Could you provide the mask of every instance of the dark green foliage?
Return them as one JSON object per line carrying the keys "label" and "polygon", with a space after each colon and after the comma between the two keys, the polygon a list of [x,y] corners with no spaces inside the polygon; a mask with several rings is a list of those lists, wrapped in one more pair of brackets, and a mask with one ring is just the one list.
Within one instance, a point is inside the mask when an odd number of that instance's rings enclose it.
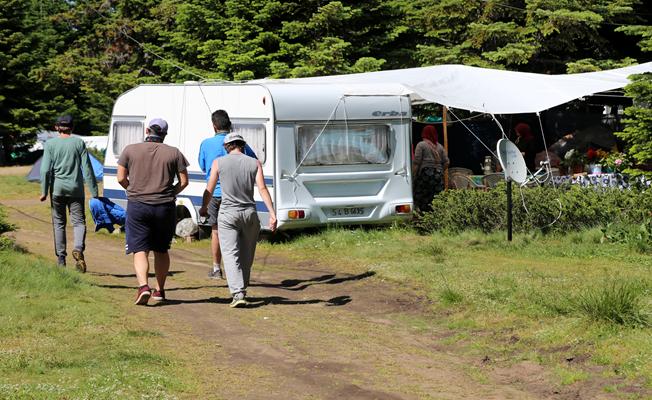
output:
{"label": "dark green foliage", "polygon": [[36,128],[47,126],[52,122],[56,111],[51,101],[58,95],[47,87],[43,87],[39,81],[36,71],[42,66],[55,54],[60,34],[55,28],[47,16],[61,11],[59,2],[50,1],[0,0],[0,8],[3,12],[0,21],[0,165],[7,161],[15,146],[33,140],[33,134]]}
{"label": "dark green foliage", "polygon": [[496,196],[497,191],[488,192],[465,190],[447,190],[436,196],[433,202],[433,209],[438,211],[423,214],[419,221],[419,226],[427,231],[440,231],[458,232],[468,229],[478,229],[484,232],[490,232],[501,228],[506,222],[504,217],[506,213],[504,212],[505,206],[504,196]]}
{"label": "dark green foliage", "polygon": [[7,223],[5,211],[0,207],[0,250],[9,249],[14,247],[13,241],[9,238],[2,235],[3,233],[13,231],[16,227],[8,222]]}
{"label": "dark green foliage", "polygon": [[[638,49],[622,44],[630,40],[627,35],[644,38],[639,48],[644,49],[649,45],[649,31],[644,31],[648,15],[638,13],[646,9],[640,0],[623,0],[616,3],[610,0],[587,1],[529,0],[510,1],[446,0],[434,2],[421,0],[411,4],[409,13],[415,22],[413,29],[423,33],[425,38],[417,44],[417,55],[424,64],[459,63],[484,67],[505,68],[550,73],[575,72],[597,70],[620,60],[625,64],[633,62],[633,58],[639,58]],[[579,60],[584,60],[580,65],[569,65]]]}
{"label": "dark green foliage", "polygon": [[[633,76],[633,82],[625,88],[627,95],[631,96],[634,101],[634,105],[625,109],[624,130],[615,134],[627,144],[627,152],[635,161],[639,166],[648,165],[652,165],[652,74],[645,74]],[[641,170],[634,168],[626,171],[632,173],[644,173]]]}
{"label": "dark green foliage", "polygon": [[[70,1],[0,0],[3,15],[0,19],[0,122],[0,135],[5,153],[12,152],[13,146],[33,140],[34,130],[50,127],[57,114],[71,113],[77,121],[76,134],[106,134],[113,102],[119,94],[138,84],[195,80],[244,80],[267,77],[278,78],[350,73],[450,63],[551,73],[589,71],[626,65],[645,59],[642,52],[651,50],[650,16],[642,0],[567,0],[505,0],[500,2],[475,0],[398,0],[340,1],[318,0],[296,1],[262,0],[106,0]],[[628,115],[633,121],[646,117],[643,112],[631,111]],[[5,161],[0,150],[0,165]]]}
{"label": "dark green foliage", "polygon": [[0,209],[0,234],[7,232],[13,231],[15,228],[15,226],[6,221],[6,215],[3,209],[1,207]]}
{"label": "dark green foliage", "polygon": [[[652,207],[652,191],[608,189],[600,190],[573,186],[568,189],[556,189],[544,187],[516,189],[513,193],[513,227],[515,232],[529,232],[535,230],[542,230],[546,232],[568,232],[615,223],[632,224],[641,224],[649,220]],[[506,230],[507,214],[505,187],[499,186],[491,191],[449,190],[439,194],[433,201],[434,212],[423,214],[417,223],[420,228],[426,231],[460,232],[466,230],[480,230],[484,232],[492,232],[498,230]]]}
{"label": "dark green foliage", "polygon": [[615,243],[624,243],[629,245],[635,250],[641,253],[652,252],[652,217],[639,224],[618,224],[610,223],[602,228],[603,236],[603,241]]}

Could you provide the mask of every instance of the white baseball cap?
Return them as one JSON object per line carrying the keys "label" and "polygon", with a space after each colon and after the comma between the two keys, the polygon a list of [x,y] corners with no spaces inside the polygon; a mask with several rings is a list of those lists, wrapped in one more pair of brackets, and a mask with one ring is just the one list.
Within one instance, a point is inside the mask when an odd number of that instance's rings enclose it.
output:
{"label": "white baseball cap", "polygon": [[[163,134],[163,135],[167,134],[168,129],[168,125],[167,123],[164,119],[160,118],[154,118],[149,122],[148,127],[150,129],[156,134]],[[159,129],[154,128],[155,126],[159,128]]]}
{"label": "white baseball cap", "polygon": [[224,140],[224,144],[226,144],[237,141],[242,141],[240,142],[246,143],[246,142],[243,137],[239,134],[234,132],[230,132],[232,133],[227,134]]}

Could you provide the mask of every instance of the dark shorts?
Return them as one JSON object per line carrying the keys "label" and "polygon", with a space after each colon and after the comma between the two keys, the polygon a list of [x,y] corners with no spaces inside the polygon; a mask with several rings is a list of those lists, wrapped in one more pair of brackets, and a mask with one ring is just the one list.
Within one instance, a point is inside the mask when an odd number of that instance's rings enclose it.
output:
{"label": "dark shorts", "polygon": [[167,252],[175,231],[176,219],[176,207],[174,202],[153,205],[134,201],[128,201],[127,207],[126,230],[126,254],[144,251]]}
{"label": "dark shorts", "polygon": [[208,206],[208,213],[209,217],[208,218],[207,223],[212,226],[216,226],[218,222],[218,216],[221,203],[221,197],[213,197],[210,202]]}

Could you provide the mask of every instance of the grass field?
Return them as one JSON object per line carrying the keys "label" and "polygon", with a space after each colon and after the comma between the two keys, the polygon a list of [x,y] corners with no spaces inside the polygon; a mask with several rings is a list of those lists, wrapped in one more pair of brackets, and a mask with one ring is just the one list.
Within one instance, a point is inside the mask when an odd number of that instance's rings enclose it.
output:
{"label": "grass field", "polygon": [[[135,316],[130,314],[125,304],[108,289],[93,285],[88,278],[68,269],[57,268],[53,262],[15,249],[6,248],[7,240],[0,247],[0,366],[0,399],[51,399],[55,398],[78,399],[114,399],[119,398],[166,399],[184,397],[197,390],[197,384],[185,359],[171,350],[163,334],[156,329],[147,326]],[[1,200],[34,199],[38,196],[39,185],[27,182],[23,177],[0,174]],[[22,211],[45,219],[49,218],[47,207],[21,206]]]}
{"label": "grass field", "polygon": [[6,249],[0,251],[0,317],[0,399],[15,399],[91,398],[95,399],[138,398],[165,399],[177,397],[171,393],[181,394],[194,391],[194,383],[189,371],[178,356],[162,349],[165,338],[155,329],[150,329],[113,304],[107,290],[92,286],[78,273],[57,268],[51,263],[30,255]]}
{"label": "grass field", "polygon": [[454,332],[450,343],[462,343],[468,352],[510,362],[529,360],[553,366],[562,385],[586,378],[585,368],[599,365],[604,376],[625,376],[630,381],[652,386],[652,255],[636,253],[628,245],[600,243],[601,232],[597,230],[558,236],[517,235],[512,243],[507,242],[504,234],[467,233],[453,236],[421,236],[406,228],[388,229],[333,229],[307,236],[301,236],[282,244],[263,244],[261,248],[272,248],[301,259],[315,259],[347,268],[355,273],[372,269],[381,278],[414,288],[415,296],[426,295],[433,311]]}
{"label": "grass field", "polygon": [[[586,380],[597,373],[616,382],[609,390],[627,392],[626,384],[652,387],[652,255],[623,244],[601,243],[602,234],[599,230],[571,233],[559,236],[519,235],[509,244],[503,234],[466,233],[452,236],[440,235],[422,236],[403,226],[380,229],[331,229],[299,235],[283,243],[262,242],[258,249],[305,261],[314,260],[338,270],[359,274],[371,270],[378,278],[411,289],[415,303],[425,298],[432,312],[421,317],[394,316],[415,327],[447,326],[451,333],[446,342],[466,353],[506,364],[529,360],[549,366],[561,385]],[[165,341],[159,332],[144,327],[111,302],[110,291],[98,289],[74,272],[60,271],[37,257],[5,250],[0,252],[0,392],[0,398],[93,398],[126,397],[149,392],[153,398],[194,392],[196,384],[182,357],[157,346]],[[3,200],[33,198],[39,187],[14,176],[0,176]],[[207,241],[174,245],[206,250]],[[27,211],[47,217],[46,207]]]}

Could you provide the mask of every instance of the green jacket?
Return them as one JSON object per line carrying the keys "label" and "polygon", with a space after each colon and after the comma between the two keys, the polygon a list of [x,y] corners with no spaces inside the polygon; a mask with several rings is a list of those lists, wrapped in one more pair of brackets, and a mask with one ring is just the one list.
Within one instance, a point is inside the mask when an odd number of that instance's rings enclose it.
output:
{"label": "green jacket", "polygon": [[41,178],[41,193],[46,196],[50,190],[54,196],[84,197],[84,180],[94,198],[98,196],[98,189],[95,175],[84,142],[78,137],[60,137],[48,140],[45,144],[40,172]]}

